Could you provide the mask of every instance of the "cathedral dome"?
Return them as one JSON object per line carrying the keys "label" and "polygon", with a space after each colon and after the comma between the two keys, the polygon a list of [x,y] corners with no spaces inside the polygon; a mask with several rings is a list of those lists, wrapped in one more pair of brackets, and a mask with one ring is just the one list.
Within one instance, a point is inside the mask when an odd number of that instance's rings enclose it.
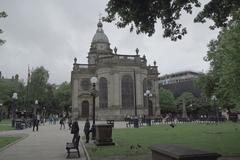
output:
{"label": "cathedral dome", "polygon": [[97,25],[98,28],[92,40],[92,43],[109,43],[108,37],[107,37],[102,28],[103,26],[102,22],[100,20]]}

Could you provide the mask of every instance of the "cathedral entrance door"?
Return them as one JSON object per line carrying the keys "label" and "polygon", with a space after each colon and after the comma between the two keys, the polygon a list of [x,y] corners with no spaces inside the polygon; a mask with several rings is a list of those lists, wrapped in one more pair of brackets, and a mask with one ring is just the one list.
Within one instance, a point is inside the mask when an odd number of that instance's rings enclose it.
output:
{"label": "cathedral entrance door", "polygon": [[149,100],[149,115],[152,116],[153,116],[153,107],[152,102],[153,101]]}
{"label": "cathedral entrance door", "polygon": [[89,115],[89,102],[85,100],[85,101],[82,102],[82,117],[88,117]]}

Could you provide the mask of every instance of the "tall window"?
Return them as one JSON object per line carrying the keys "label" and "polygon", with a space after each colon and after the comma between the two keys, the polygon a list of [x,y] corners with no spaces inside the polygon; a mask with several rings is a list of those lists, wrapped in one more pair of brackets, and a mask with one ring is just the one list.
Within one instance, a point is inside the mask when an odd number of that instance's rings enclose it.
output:
{"label": "tall window", "polygon": [[88,117],[89,115],[89,102],[85,100],[82,102],[82,117]]}
{"label": "tall window", "polygon": [[107,79],[103,77],[101,77],[99,81],[99,107],[102,108],[107,108],[108,106],[108,92]]}
{"label": "tall window", "polygon": [[122,99],[122,107],[125,108],[133,108],[134,106],[134,95],[133,84],[133,80],[131,76],[130,75],[126,75],[122,77],[121,85]]}

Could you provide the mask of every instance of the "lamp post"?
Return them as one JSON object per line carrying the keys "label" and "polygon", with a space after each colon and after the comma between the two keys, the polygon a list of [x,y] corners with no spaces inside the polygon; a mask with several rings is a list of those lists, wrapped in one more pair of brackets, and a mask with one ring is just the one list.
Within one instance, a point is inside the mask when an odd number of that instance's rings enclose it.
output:
{"label": "lamp post", "polygon": [[16,111],[16,101],[18,98],[17,92],[16,94],[14,91],[12,98],[13,102],[12,107],[12,127],[16,126],[15,125]]}
{"label": "lamp post", "polygon": [[150,115],[151,117],[150,107],[149,98],[152,97],[152,92],[151,94],[150,90],[146,90],[146,92],[144,94],[145,97],[147,97],[147,101],[148,111],[148,125],[151,125],[151,120]]}
{"label": "lamp post", "polygon": [[35,100],[34,111],[33,109],[33,114],[36,116],[38,104],[38,100]]}
{"label": "lamp post", "polygon": [[43,107],[42,115],[43,119],[43,125],[45,125],[45,119],[46,113],[46,109],[47,108]]}
{"label": "lamp post", "polygon": [[1,102],[0,105],[0,123],[2,119],[2,108],[3,104]]}
{"label": "lamp post", "polygon": [[217,99],[215,95],[214,94],[211,98],[211,99],[213,102],[213,107],[215,107],[215,110],[216,114],[215,112],[217,120],[218,123],[218,110],[216,105],[216,101]]}
{"label": "lamp post", "polygon": [[97,95],[97,91],[95,87],[96,87],[97,79],[96,77],[92,77],[90,81],[91,81],[92,85],[93,89],[92,87],[91,95],[93,99],[91,100],[93,100],[92,117],[93,122],[92,125],[92,130],[91,128],[92,132],[92,140],[95,140],[96,136],[95,120],[95,99]]}
{"label": "lamp post", "polygon": [[193,117],[193,110],[192,106],[194,105],[190,104],[189,106],[191,111],[190,119],[191,118]]}
{"label": "lamp post", "polygon": [[[218,107],[218,121],[222,122],[222,111],[221,111],[222,108],[221,107]],[[220,115],[219,114],[220,113]],[[221,116],[219,117],[219,116]],[[220,120],[219,120],[220,119]]]}

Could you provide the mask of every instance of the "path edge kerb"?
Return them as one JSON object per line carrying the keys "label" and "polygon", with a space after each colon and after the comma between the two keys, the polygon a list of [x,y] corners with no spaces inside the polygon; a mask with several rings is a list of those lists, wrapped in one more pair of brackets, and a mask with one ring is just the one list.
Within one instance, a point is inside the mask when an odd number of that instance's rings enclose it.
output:
{"label": "path edge kerb", "polygon": [[91,160],[91,159],[84,144],[83,143],[81,139],[80,141],[81,145],[83,149],[86,159],[87,160]]}
{"label": "path edge kerb", "polygon": [[0,147],[0,152],[4,151],[5,150],[15,144],[23,140],[29,136],[29,134],[24,133],[22,134],[7,135],[4,135],[0,136],[1,137],[20,137],[20,138],[13,142],[8,144],[5,146],[1,148]]}

